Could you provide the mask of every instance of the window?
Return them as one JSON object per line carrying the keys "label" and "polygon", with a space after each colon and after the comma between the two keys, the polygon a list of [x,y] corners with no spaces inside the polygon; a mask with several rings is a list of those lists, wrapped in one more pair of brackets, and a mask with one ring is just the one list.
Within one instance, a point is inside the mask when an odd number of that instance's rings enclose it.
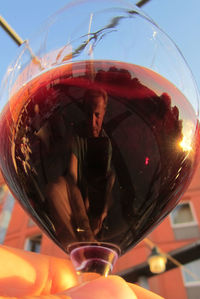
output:
{"label": "window", "polygon": [[174,234],[176,240],[188,239],[200,237],[200,233],[198,224],[195,215],[192,204],[190,201],[186,202],[186,201],[181,203],[171,212],[170,217],[173,230]]}
{"label": "window", "polygon": [[199,298],[200,288],[200,259],[198,259],[196,260],[191,262],[184,265],[186,268],[186,269],[190,271],[193,275],[191,275],[182,269],[182,273],[184,282],[184,284],[186,288],[188,299],[194,299]]}
{"label": "window", "polygon": [[188,225],[196,223],[196,222],[193,211],[192,210],[190,202],[185,202],[180,204],[172,211],[171,216],[172,224],[173,226],[184,225]]}
{"label": "window", "polygon": [[[200,259],[198,259],[196,260],[191,262],[184,265],[190,272],[194,274],[194,277],[188,273],[186,271],[182,270],[183,274],[184,281],[185,285],[190,285],[194,283],[194,282],[198,282],[198,283],[200,287]],[[195,278],[195,276],[196,276],[198,277]]]}
{"label": "window", "polygon": [[25,246],[25,250],[34,252],[39,253],[40,251],[42,239],[42,235],[34,235],[36,236],[32,236],[26,239]]}

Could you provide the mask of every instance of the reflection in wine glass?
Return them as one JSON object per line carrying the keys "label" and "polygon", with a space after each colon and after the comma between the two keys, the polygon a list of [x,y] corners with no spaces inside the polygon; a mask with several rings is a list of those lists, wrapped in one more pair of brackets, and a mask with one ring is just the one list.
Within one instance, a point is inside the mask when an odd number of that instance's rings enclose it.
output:
{"label": "reflection in wine glass", "polygon": [[[54,20],[38,34],[35,41],[30,41],[23,46],[21,52],[13,66],[13,70],[7,75],[2,97],[0,127],[2,139],[0,145],[0,166],[5,179],[15,197],[42,228],[72,259],[78,272],[94,272],[108,275],[120,252],[123,254],[134,246],[160,222],[175,207],[190,181],[197,161],[197,144],[199,140],[198,107],[198,96],[193,78],[184,60],[170,39],[140,10],[128,2],[115,0],[105,1],[89,1],[71,1],[59,14],[55,14]],[[65,28],[62,36],[55,34],[61,29]],[[79,19],[75,18],[78,11],[83,11]]]}
{"label": "reflection in wine glass", "polygon": [[[95,235],[100,231],[103,221],[107,214],[113,183],[114,185],[114,175],[111,170],[112,147],[108,136],[102,126],[103,119],[106,111],[107,101],[107,96],[105,92],[93,89],[86,92],[83,97],[83,111],[86,116],[85,120],[72,127],[72,132],[68,163],[66,173],[62,176],[58,177],[55,182],[50,182],[46,188],[48,205],[54,212],[50,212],[54,219],[57,213],[58,225],[61,225],[60,221],[61,215],[65,226],[69,226],[75,240],[78,231],[78,239],[85,241],[95,241]],[[65,224],[68,218],[69,224]]]}

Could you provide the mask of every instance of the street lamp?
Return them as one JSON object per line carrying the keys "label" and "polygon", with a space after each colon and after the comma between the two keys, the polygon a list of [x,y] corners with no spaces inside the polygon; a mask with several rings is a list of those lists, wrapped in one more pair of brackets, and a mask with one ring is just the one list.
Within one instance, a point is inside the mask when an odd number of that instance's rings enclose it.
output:
{"label": "street lamp", "polygon": [[151,272],[157,274],[163,273],[164,272],[166,268],[166,264],[167,260],[166,256],[162,254],[159,252],[157,247],[153,247],[152,251],[149,257],[148,258],[148,262],[150,269]]}

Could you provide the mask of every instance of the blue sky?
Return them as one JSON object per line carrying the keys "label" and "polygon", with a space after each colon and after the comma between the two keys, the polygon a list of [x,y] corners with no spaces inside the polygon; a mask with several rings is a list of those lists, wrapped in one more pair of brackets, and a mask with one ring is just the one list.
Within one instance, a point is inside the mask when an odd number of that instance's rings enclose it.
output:
{"label": "blue sky", "polygon": [[[142,7],[142,8],[174,41],[182,52],[192,71],[196,80],[197,84],[200,90],[200,60],[199,56],[200,50],[200,19],[199,15],[200,11],[200,0],[192,0],[188,1],[184,0],[151,0],[151,1]],[[0,1],[0,13],[23,39],[27,39],[43,21],[61,7],[65,5],[68,1],[64,0],[55,1],[51,0],[33,0],[35,1],[20,0],[16,1],[12,0]],[[2,81],[3,76],[9,64],[15,56],[18,47],[4,31],[0,26],[0,81]],[[137,1],[133,0],[134,5]]]}

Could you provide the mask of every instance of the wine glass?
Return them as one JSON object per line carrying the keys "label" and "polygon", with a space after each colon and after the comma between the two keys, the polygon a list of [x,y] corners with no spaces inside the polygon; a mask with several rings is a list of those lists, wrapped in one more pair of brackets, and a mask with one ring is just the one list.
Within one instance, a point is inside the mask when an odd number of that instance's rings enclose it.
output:
{"label": "wine glass", "polygon": [[69,255],[79,275],[86,273],[109,274],[119,255],[123,254],[133,247],[163,220],[177,204],[191,180],[198,158],[197,144],[199,139],[198,104],[198,92],[192,75],[181,53],[167,35],[147,16],[129,1],[107,0],[97,0],[77,1],[70,2],[46,22],[31,39],[24,42],[15,61],[9,67],[1,88],[0,147],[0,167],[5,180],[14,196],[37,223],[54,242]]}

